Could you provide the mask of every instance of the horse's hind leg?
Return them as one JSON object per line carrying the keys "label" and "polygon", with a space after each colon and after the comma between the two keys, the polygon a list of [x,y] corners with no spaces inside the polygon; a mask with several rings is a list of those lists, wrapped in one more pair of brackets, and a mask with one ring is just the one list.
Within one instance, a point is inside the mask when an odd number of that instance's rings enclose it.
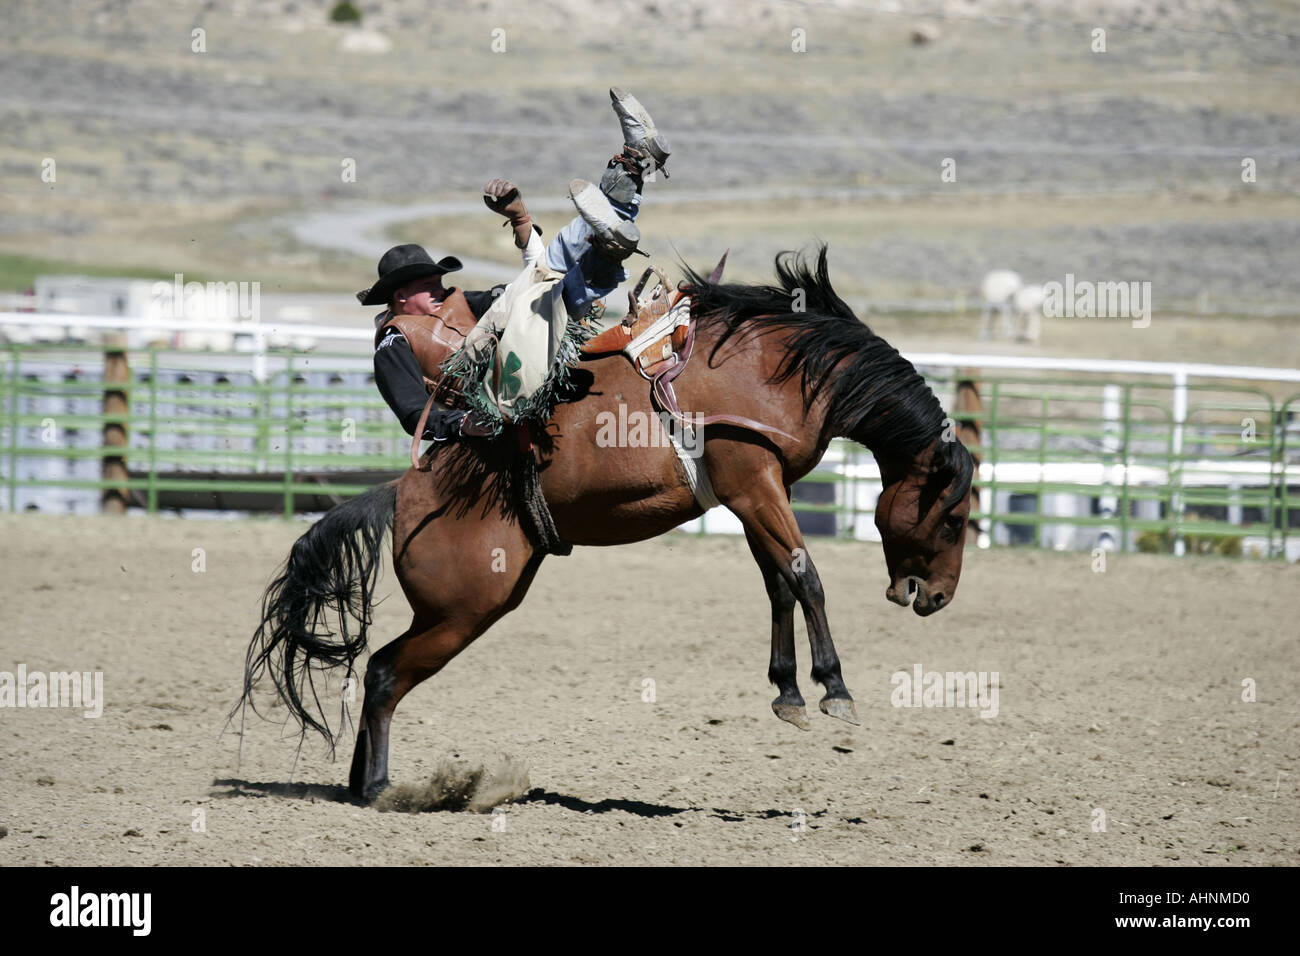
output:
{"label": "horse's hind leg", "polygon": [[365,701],[350,773],[350,790],[358,799],[373,800],[388,784],[389,729],[395,707],[410,690],[436,673],[505,614],[520,604],[544,556],[535,552],[518,525],[494,515],[485,516],[477,512],[457,517],[439,506],[427,477],[411,472],[400,487],[394,531],[394,566],[406,597],[415,613],[410,629],[371,656],[365,676]]}
{"label": "horse's hind leg", "polygon": [[[441,669],[500,618],[520,604],[544,556],[536,553],[520,560],[522,571],[507,579],[500,572],[486,578],[464,573],[449,575],[442,589],[437,581],[425,582],[430,591],[436,591],[446,612],[436,623],[422,623],[418,616],[406,633],[374,654],[369,661],[365,677],[365,701],[350,773],[350,789],[354,796],[370,801],[388,786],[389,732],[394,709],[408,692]],[[473,594],[454,585],[477,580],[479,585]]]}
{"label": "horse's hind leg", "polygon": [[354,796],[368,801],[373,799],[388,786],[389,731],[393,713],[400,700],[414,687],[440,670],[486,628],[468,627],[458,621],[446,621],[427,628],[414,622],[407,632],[371,656],[365,675],[365,702],[348,784]]}

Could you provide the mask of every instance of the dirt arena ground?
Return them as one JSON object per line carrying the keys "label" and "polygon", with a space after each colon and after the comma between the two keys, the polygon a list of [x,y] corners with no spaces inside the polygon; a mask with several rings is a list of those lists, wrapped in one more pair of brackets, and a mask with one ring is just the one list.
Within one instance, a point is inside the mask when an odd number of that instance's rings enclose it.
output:
{"label": "dirt arena ground", "polygon": [[[545,564],[524,606],[403,703],[393,727],[393,781],[418,784],[448,757],[490,763],[505,755],[528,763],[532,791],[500,817],[471,813],[384,813],[350,803],[345,788],[350,740],[334,764],[309,740],[291,779],[295,748],[277,723],[250,719],[242,767],[236,770],[237,736],[222,733],[264,585],[305,524],[2,516],[0,576],[6,619],[0,671],[103,671],[105,704],[98,720],[71,709],[0,709],[0,864],[594,864],[1295,865],[1300,844],[1296,630],[1300,574],[1292,565],[1114,555],[1104,573],[1094,573],[1087,553],[971,552],[955,605],[925,621],[884,601],[884,568],[877,545],[815,541],[811,550],[825,581],[830,619],[863,725],[855,728],[814,711],[819,691],[803,678],[814,727],[803,733],[771,715],[767,680],[768,611],[761,583],[741,539],[675,536],[613,550],[584,549]],[[894,708],[891,674],[923,670],[999,672],[997,717],[957,708]],[[375,634],[394,635],[404,627],[405,605],[388,570]],[[650,619],[674,612],[676,626],[658,630]],[[1247,677],[1257,684],[1257,701],[1241,700]],[[800,636],[800,672],[808,674],[807,645]],[[642,701],[645,679],[654,680],[655,701]]]}

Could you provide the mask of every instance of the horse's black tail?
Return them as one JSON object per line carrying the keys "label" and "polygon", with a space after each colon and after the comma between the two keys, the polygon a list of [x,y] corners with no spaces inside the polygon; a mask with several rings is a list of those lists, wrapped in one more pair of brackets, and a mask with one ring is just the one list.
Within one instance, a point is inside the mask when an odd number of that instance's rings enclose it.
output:
{"label": "horse's black tail", "polygon": [[[333,508],[296,541],[281,573],[269,585],[263,597],[261,621],[247,652],[242,699],[235,711],[252,702],[254,684],[265,674],[270,674],[278,695],[305,733],[310,729],[320,733],[335,746],[315,684],[316,675],[343,666],[352,679],[354,662],[365,649],[374,602],[374,591],[382,564],[382,547],[392,524],[396,499],[396,482],[388,482]],[[357,622],[355,633],[350,629],[350,618]]]}

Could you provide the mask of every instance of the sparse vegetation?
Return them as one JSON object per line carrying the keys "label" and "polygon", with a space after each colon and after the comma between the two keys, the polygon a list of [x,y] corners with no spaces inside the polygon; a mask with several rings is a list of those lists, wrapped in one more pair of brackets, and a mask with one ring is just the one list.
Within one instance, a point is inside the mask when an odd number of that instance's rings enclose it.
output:
{"label": "sparse vegetation", "polygon": [[[22,292],[32,288],[36,276],[43,274],[74,274],[78,275],[157,279],[168,278],[175,271],[163,268],[153,269],[134,269],[108,266],[82,265],[73,262],[43,259],[0,253],[0,291],[13,292]],[[205,281],[201,277],[195,276],[200,281]]]}
{"label": "sparse vegetation", "polygon": [[359,23],[362,18],[362,12],[349,0],[340,0],[331,10],[330,17],[333,22],[340,23]]}

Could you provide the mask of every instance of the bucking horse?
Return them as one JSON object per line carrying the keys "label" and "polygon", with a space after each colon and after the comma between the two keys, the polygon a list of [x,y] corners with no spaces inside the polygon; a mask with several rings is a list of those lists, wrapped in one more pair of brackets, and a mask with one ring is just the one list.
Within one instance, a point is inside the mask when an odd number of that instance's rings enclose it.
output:
{"label": "bucking horse", "polygon": [[366,647],[385,542],[391,531],[393,567],[412,612],[409,628],[370,656],[349,784],[354,797],[370,802],[387,787],[390,723],[399,701],[520,604],[548,552],[527,507],[517,461],[526,454],[552,530],[567,546],[606,546],[636,542],[669,532],[720,502],[738,518],[772,604],[769,678],[779,692],[772,705],[775,715],[805,730],[810,726],[797,680],[793,609],[802,607],[811,650],[811,679],[823,686],[822,713],[857,724],[857,716],[828,627],[822,585],[790,505],[791,487],[816,467],[834,437],[848,438],[869,448],[878,462],[883,489],[874,511],[888,573],[887,599],[926,617],[951,603],[959,583],[974,464],[932,391],[913,365],[857,318],[831,287],[824,244],[813,262],[805,255],[784,252],[776,258],[777,285],[724,284],[687,267],[679,291],[688,298],[694,359],[675,370],[671,383],[679,406],[703,417],[698,455],[709,497],[684,475],[684,459],[668,442],[609,442],[601,433],[613,415],[659,417],[663,399],[623,354],[587,356],[572,370],[572,391],[525,443],[513,428],[495,438],[437,443],[419,467],[333,508],[301,536],[263,596],[261,622],[247,652],[241,707],[251,702],[255,684],[267,675],[304,734],[313,729],[334,743],[315,682],[327,671],[351,671]]}

